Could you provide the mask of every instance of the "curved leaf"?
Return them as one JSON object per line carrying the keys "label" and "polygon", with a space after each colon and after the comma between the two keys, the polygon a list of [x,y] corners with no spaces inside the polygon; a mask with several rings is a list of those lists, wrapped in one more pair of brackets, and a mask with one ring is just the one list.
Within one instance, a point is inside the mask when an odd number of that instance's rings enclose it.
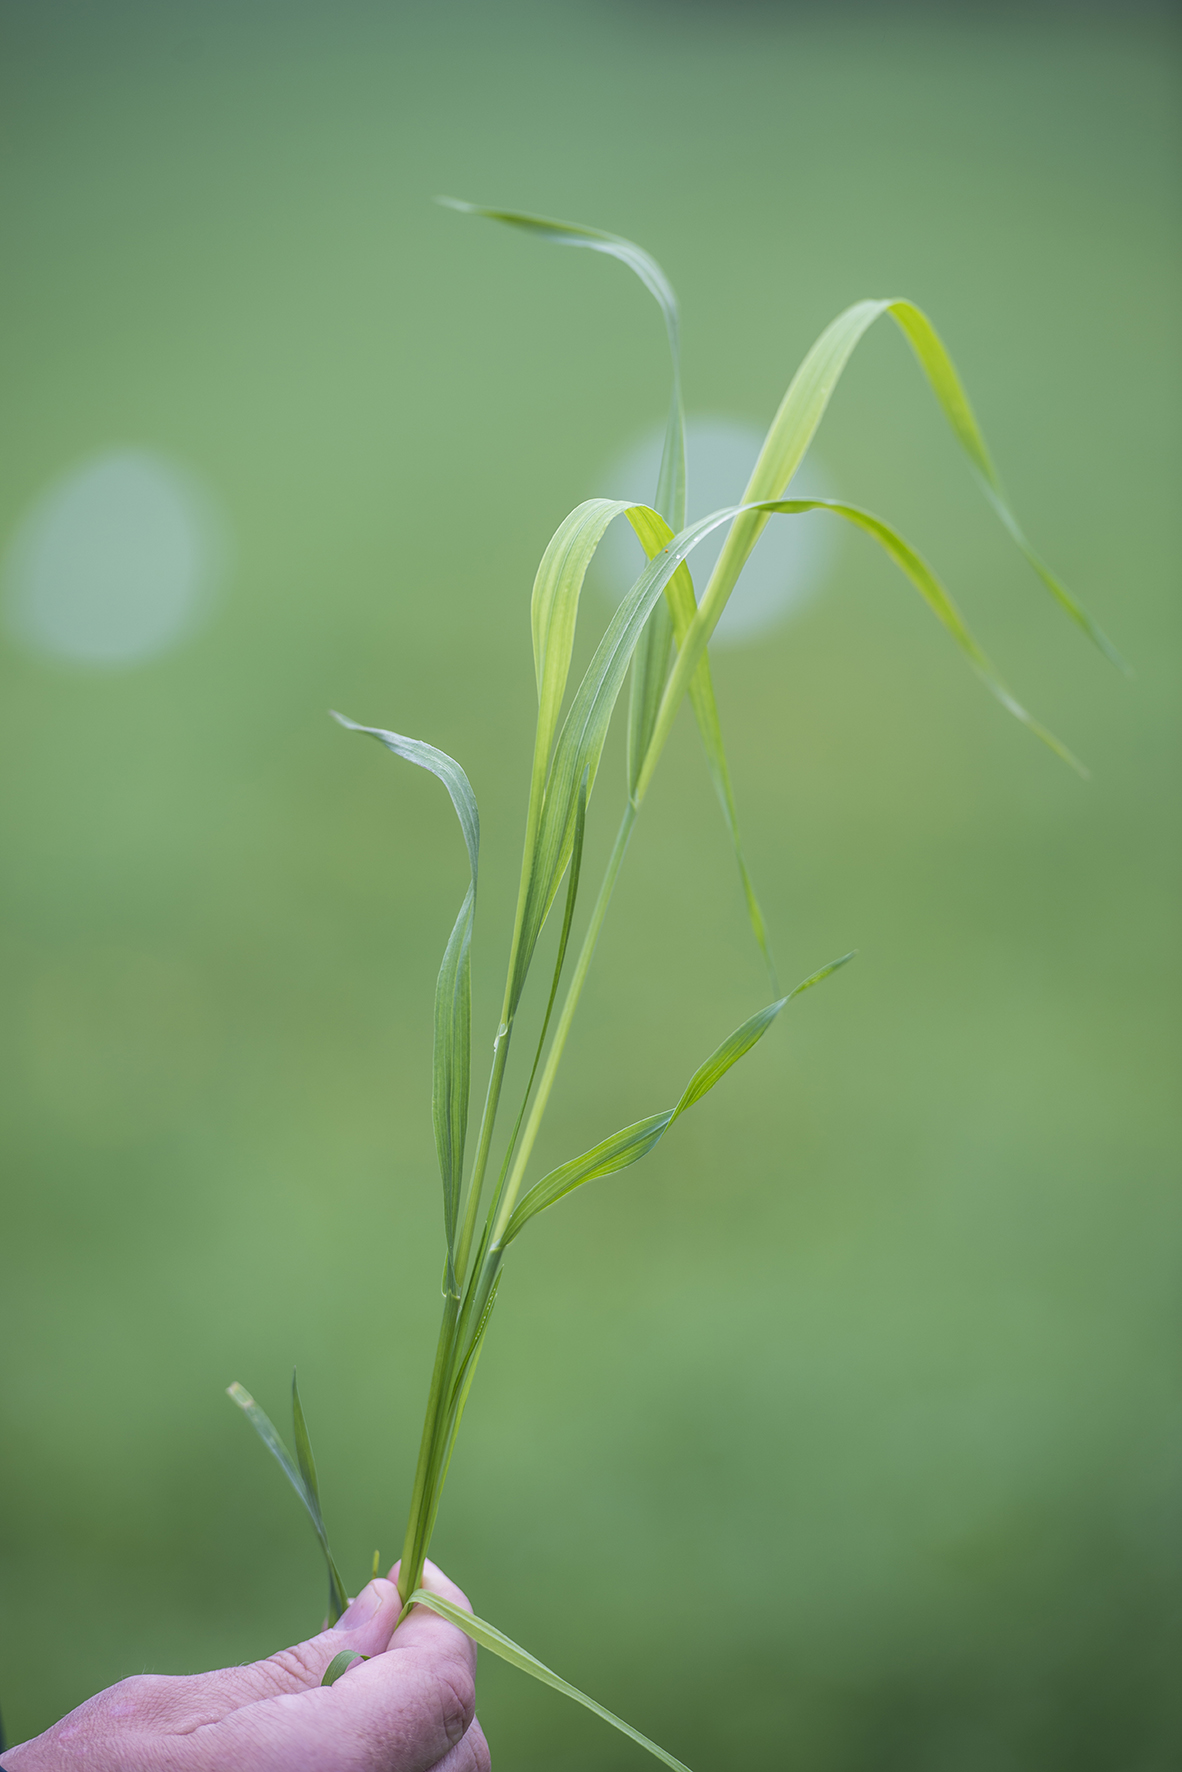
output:
{"label": "curved leaf", "polygon": [[[737,807],[723,741],[708,654],[704,649],[689,683],[689,695],[712,780],[730,837],[750,924],[766,966],[773,990],[780,989],[766,926],[745,857],[739,829]],[[638,698],[634,690],[630,719],[628,754],[628,782],[630,796],[635,797],[639,773],[655,723],[665,675],[663,667],[659,682],[654,675],[649,684],[649,699],[637,717]],[[669,637],[681,648],[698,609],[688,565],[681,565],[670,580],[665,593],[665,607],[670,612]],[[650,560],[673,538],[668,524],[654,510],[632,507],[626,514]],[[660,608],[649,621],[651,630]]]}
{"label": "curved leaf", "polygon": [[[1121,670],[1128,668],[1109,640],[1032,549],[1009,506],[965,392],[945,347],[924,312],[904,298],[859,301],[836,318],[814,343],[795,374],[774,419],[701,602],[707,638],[714,629],[742,569],[763,528],[774,501],[781,497],[808,449],[847,362],[866,331],[881,315],[889,313],[905,334],[991,505],[1040,578],[1070,617]],[[676,710],[698,663],[681,653],[664,691],[641,777],[644,788],[669,733]]]}
{"label": "curved leaf", "polygon": [[676,1772],[690,1772],[683,1763],[658,1745],[555,1673],[494,1627],[435,1594],[420,1588],[412,1593],[405,1610],[416,1604],[424,1606],[457,1627],[478,1645],[589,1709]]}
{"label": "curved leaf", "polygon": [[478,876],[480,836],[479,810],[471,785],[462,767],[446,753],[424,742],[390,731],[359,724],[333,709],[332,717],[345,729],[373,737],[394,754],[434,774],[445,786],[457,815],[468,853],[474,887]]}
{"label": "curved leaf", "polygon": [[332,1555],[321,1512],[314,1464],[293,1372],[293,1407],[299,1463],[292,1457],[281,1437],[265,1413],[248,1392],[236,1381],[227,1388],[227,1393],[244,1413],[281,1468],[309,1514],[325,1559],[329,1581],[329,1616],[333,1622],[341,1616],[347,1604],[346,1592]]}
{"label": "curved leaf", "polygon": [[501,1246],[506,1248],[531,1218],[586,1182],[631,1165],[648,1154],[680,1115],[701,1100],[739,1059],[752,1049],[786,1004],[840,968],[855,956],[851,952],[819,969],[795,987],[793,991],[752,1015],[723,1041],[693,1075],[674,1108],[624,1128],[585,1153],[552,1171],[519,1199],[500,1238]]}
{"label": "curved leaf", "polygon": [[[764,519],[773,514],[801,514],[814,510],[829,510],[872,535],[913,582],[996,698],[1007,710],[1076,771],[1086,777],[1087,770],[1067,747],[1027,712],[1002,683],[990,661],[969,630],[956,604],[919,553],[883,520],[857,507],[833,500],[768,499],[752,505],[730,507],[713,515],[712,525],[754,514]],[[683,694],[692,680],[725,601],[711,609],[705,596],[690,626],[685,630],[677,661],[667,686],[661,712],[637,785],[638,799],[646,793],[677,708],[673,693]]]}
{"label": "curved leaf", "polygon": [[[480,206],[452,198],[437,199],[456,211],[495,220],[559,244],[584,247],[615,257],[632,269],[657,302],[666,324],[673,369],[673,385],[655,504],[669,535],[685,526],[686,487],[684,417],[681,394],[678,302],[671,284],[658,262],[632,241],[584,226],[520,212]],[[548,550],[536,579],[532,609],[540,710],[530,814],[537,812],[540,793],[539,757],[547,759],[565,684],[582,572],[572,595],[558,597],[555,565],[570,542],[563,525]],[[665,685],[677,616],[670,617],[676,588],[685,626],[696,608],[689,572],[683,568],[669,588],[669,607],[657,603],[633,652],[628,741],[628,783],[630,795],[649,745]],[[774,986],[778,988],[767,932],[741,845],[735,801],[708,664],[703,658],[691,688],[691,703],[732,844],[751,925]],[[565,654],[550,674],[543,667],[543,657],[552,622]],[[526,854],[529,858],[538,821],[527,818]],[[645,530],[637,520],[638,506],[628,513],[651,558]]]}
{"label": "curved leaf", "polygon": [[354,1661],[367,1661],[371,1657],[349,1649],[338,1652],[329,1663],[320,1682],[322,1687],[330,1687],[347,1671]]}
{"label": "curved leaf", "polygon": [[681,396],[679,308],[674,290],[660,264],[640,246],[622,237],[589,227],[518,211],[481,206],[450,197],[438,197],[437,202],[459,212],[501,222],[557,244],[587,249],[615,258],[630,268],[657,302],[665,323],[673,369],[673,389],[657,495],[657,507],[676,528],[684,526],[685,488],[684,426]]}
{"label": "curved leaf", "polygon": [[429,771],[442,781],[449,794],[463,833],[470,864],[470,883],[447,944],[437,981],[435,997],[432,1108],[436,1146],[442,1184],[447,1255],[446,1287],[456,1294],[455,1246],[461,1196],[470,1088],[471,1056],[471,943],[478,876],[480,829],[477,803],[466,773],[452,757],[430,745],[387,730],[363,726],[334,711],[334,717],[343,727],[375,738],[392,753]]}

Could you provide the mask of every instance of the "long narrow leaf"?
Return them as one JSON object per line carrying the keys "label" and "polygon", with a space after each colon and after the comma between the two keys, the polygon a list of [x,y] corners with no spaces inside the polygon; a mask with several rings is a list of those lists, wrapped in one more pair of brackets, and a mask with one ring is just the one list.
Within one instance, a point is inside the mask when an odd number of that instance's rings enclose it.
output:
{"label": "long narrow leaf", "polygon": [[[560,525],[546,549],[536,575],[531,605],[538,701],[538,711],[519,891],[503,1012],[505,1027],[511,1026],[532,959],[535,944],[552,897],[552,889],[546,897],[540,918],[530,915],[538,901],[538,841],[554,739],[568,678],[581,591],[589,563],[610,522],[628,508],[626,502],[593,498],[576,507]],[[549,885],[556,889],[557,877]]]}
{"label": "long narrow leaf", "polygon": [[[944,345],[926,315],[914,303],[902,298],[863,300],[843,312],[822,333],[798,368],[770,429],[742,501],[746,506],[780,496],[803,458],[850,356],[871,325],[884,314],[890,314],[907,338],[956,437],[1004,525],[1059,604],[1113,662],[1126,669],[1115,648],[1032,550],[1011,510],[966,393]],[[725,545],[703,602],[728,579],[732,582],[764,524],[759,515],[740,519]]]}
{"label": "long narrow leaf", "polygon": [[524,885],[516,963],[518,976],[524,975],[569,856],[579,781],[586,774],[590,798],[615,704],[646,622],[678,567],[695,546],[733,515],[730,510],[715,514],[682,531],[646,567],[614,613],[577,690],[557,738],[545,788],[537,832]]}
{"label": "long narrow leaf", "polygon": [[[738,521],[754,514],[764,521],[772,514],[801,514],[814,510],[829,510],[872,535],[913,582],[1000,704],[1082,776],[1088,772],[1071,751],[1026,711],[1004,686],[980,645],[974,639],[954,601],[919,554],[887,523],[873,514],[839,501],[767,499],[751,505],[729,507],[705,521],[715,526],[731,517],[737,520],[730,534],[734,536]],[[648,787],[676,711],[675,695],[686,693],[722,609],[717,604],[711,609],[708,596],[703,599],[690,626],[684,632],[676,664],[670,676],[654,736],[637,782],[636,798],[642,798]],[[676,541],[679,548],[690,530]]]}
{"label": "long narrow leaf", "polygon": [[[688,555],[711,532],[736,518],[781,514],[798,515],[815,508],[829,509],[873,534],[914,582],[1003,706],[1081,774],[1084,768],[1049,731],[1032,718],[1001,683],[946,592],[915,550],[878,517],[835,501],[766,500],[753,507],[729,506],[686,528],[655,555],[616,610],[580,684],[558,736],[546,785],[529,879],[521,910],[519,964],[527,965],[567,860],[572,839],[575,784],[585,774],[590,793],[620,686],[647,618]],[[662,710],[633,798],[633,810],[646,791],[677,706],[671,699],[679,683],[683,692],[692,683],[717,616],[706,597],[686,630],[662,703]],[[532,1141],[532,1118],[497,1212],[494,1241],[501,1241],[513,1212]]]}
{"label": "long narrow leaf", "polygon": [[461,1196],[470,1089],[471,1055],[471,943],[478,878],[480,831],[476,799],[464,770],[454,759],[431,745],[390,731],[363,726],[339,714],[333,714],[343,727],[374,737],[392,753],[429,771],[442,781],[452,801],[464,838],[470,864],[470,883],[448,941],[437,981],[435,998],[432,1108],[436,1146],[442,1184],[447,1255],[446,1287],[456,1293],[455,1246]]}
{"label": "long narrow leaf", "polygon": [[[773,990],[780,989],[765,923],[744,854],[739,828],[737,807],[726,756],[707,652],[703,651],[697,668],[690,680],[689,695],[706,756],[708,768],[730,837],[752,931],[765,962]],[[662,668],[661,682],[650,681],[641,721],[636,718],[637,697],[634,693],[629,734],[628,777],[629,792],[634,798],[638,779],[656,720],[665,673]],[[678,648],[682,646],[698,610],[688,565],[681,565],[666,586],[665,603]],[[629,521],[651,560],[672,540],[672,531],[662,517],[643,506],[628,510]],[[651,630],[662,605],[649,621]]]}
{"label": "long narrow leaf", "polygon": [[[684,526],[686,491],[684,416],[682,407],[678,307],[673,288],[658,262],[631,241],[579,225],[514,211],[488,208],[445,197],[439,201],[461,212],[499,221],[559,244],[587,247],[614,256],[634,271],[658,303],[666,323],[673,368],[673,387],[654,508],[673,534]],[[669,588],[669,608],[658,603],[633,653],[628,740],[628,786],[631,794],[649,746],[667,676],[674,625],[669,618],[676,586],[686,626],[696,608],[688,570],[682,569]],[[691,690],[691,703],[701,736],[711,776],[731,838],[749,919],[775,990],[778,986],[766,928],[741,845],[736,807],[708,663],[705,657],[697,669]],[[533,609],[535,656],[541,702],[543,691],[540,632],[548,632],[554,606],[553,572],[540,569],[535,588]],[[544,709],[539,711],[539,737],[561,703],[561,689],[555,702],[551,684]],[[573,615],[563,612],[562,628],[568,666],[570,648],[564,631],[568,620],[573,637]],[[643,542],[646,536],[632,511],[629,515]],[[549,727],[545,735],[547,756],[554,729]],[[565,688],[565,665],[560,678]]]}
{"label": "long narrow leaf", "polygon": [[293,1368],[292,1387],[293,1431],[299,1470],[306,1490],[311,1498],[317,1523],[322,1525],[322,1517],[317,1476],[314,1458],[298,1388],[296,1372]]}
{"label": "long narrow leaf", "polygon": [[[652,612],[683,561],[709,534],[731,520],[739,507],[729,507],[686,528],[667,543],[649,563],[618,606],[573,697],[557,739],[546,780],[534,841],[528,838],[506,1002],[515,1004],[567,861],[572,841],[578,785],[585,776],[590,797],[615,705],[637,645]],[[631,515],[648,507],[618,505]]]}
{"label": "long narrow leaf", "polygon": [[477,879],[480,841],[480,824],[478,807],[471,785],[462,767],[446,753],[424,742],[390,731],[360,724],[333,710],[333,718],[345,729],[373,737],[394,754],[434,774],[445,786],[457,815],[468,853],[473,881]]}
{"label": "long narrow leaf", "polygon": [[679,310],[676,295],[662,267],[646,251],[625,238],[589,227],[517,211],[482,206],[443,196],[436,201],[459,212],[497,221],[557,244],[588,249],[614,258],[631,268],[657,303],[665,323],[673,369],[673,389],[656,505],[677,529],[684,525],[685,489],[684,430],[681,395]]}
{"label": "long narrow leaf", "polygon": [[[838,500],[768,500],[754,508],[761,514],[799,515],[818,510],[831,512],[871,535],[910,579],[995,698],[1013,716],[1085,779],[1088,772],[1073,752],[1024,708],[1004,685],[991,662],[967,626],[957,605],[923,558],[893,527],[872,513]],[[711,618],[703,602],[689,629],[684,634],[677,669],[687,657],[704,656]],[[651,754],[641,778],[641,789],[647,786],[657,759]]]}
{"label": "long narrow leaf", "polygon": [[1075,755],[1013,697],[965,623],[956,603],[921,556],[889,524],[860,508],[832,500],[781,501],[777,509],[787,513],[828,510],[872,536],[913,583],[993,695],[1005,709],[1085,779],[1089,772]]}
{"label": "long narrow leaf", "polygon": [[670,1109],[621,1129],[586,1152],[551,1171],[519,1200],[510,1217],[501,1239],[502,1247],[507,1247],[534,1216],[583,1184],[634,1164],[654,1149],[674,1117]]}
{"label": "long narrow leaf", "polygon": [[676,1119],[703,1098],[738,1060],[753,1048],[786,1004],[846,964],[853,956],[852,952],[824,966],[797,985],[793,991],[752,1015],[722,1042],[694,1074],[674,1108],[624,1128],[580,1156],[565,1163],[542,1179],[518,1201],[502,1234],[501,1245],[506,1248],[531,1218],[586,1182],[617,1171],[642,1159],[655,1147]]}
{"label": "long narrow leaf", "polygon": [[1074,599],[1028,541],[1008,501],[970,403],[947,350],[926,314],[910,301],[898,299],[888,303],[888,311],[907,338],[953,430],[975,470],[985,495],[1021,552],[1060,606],[1122,673],[1130,674],[1130,667],[1099,626]]}
{"label": "long narrow leaf", "polygon": [[478,1645],[526,1673],[584,1706],[676,1772],[690,1772],[684,1763],[617,1716],[559,1676],[493,1626],[421,1587],[412,1593],[406,1607],[422,1605],[456,1626]]}
{"label": "long narrow leaf", "polygon": [[[460,212],[500,222],[552,243],[588,249],[617,259],[633,271],[657,303],[665,324],[672,366],[671,395],[656,496],[656,508],[676,532],[684,526],[686,498],[684,415],[681,388],[679,307],[673,287],[659,263],[633,241],[585,225],[443,197],[437,201]],[[645,726],[655,715],[668,663],[670,633],[664,610],[654,609],[650,624],[636,647],[632,701],[633,749],[639,759],[647,748]],[[539,689],[539,746],[544,735],[547,753],[562,694],[554,695],[554,683],[543,686],[542,641],[557,611],[556,634],[566,645],[566,658],[569,662],[568,624],[573,634],[573,608],[577,608],[577,590],[571,608],[564,608],[550,587],[555,582],[552,572],[540,570],[535,586],[533,609],[535,657]],[[565,684],[565,668],[553,674]]]}
{"label": "long narrow leaf", "polygon": [[[712,632],[776,500],[780,498],[807,451],[834,390],[857,344],[879,316],[889,313],[907,337],[954,432],[997,514],[1038,575],[1070,617],[1119,668],[1128,670],[1114,646],[1030,547],[1005,497],[970,404],[947,351],[923,311],[902,297],[858,302],[837,317],[811,347],[792,380],[770,428],[700,605],[707,637]],[[697,663],[682,651],[668,680],[641,775],[641,792],[646,786]]]}
{"label": "long narrow leaf", "polygon": [[[328,1570],[330,1602],[329,1613],[334,1622],[343,1612],[347,1603],[346,1591],[333,1559],[321,1513],[315,1481],[315,1471],[293,1375],[293,1410],[297,1410],[297,1448],[303,1438],[298,1461],[294,1459],[271,1421],[249,1393],[237,1381],[228,1386],[227,1393],[243,1412],[283,1471],[307,1511],[317,1535]],[[312,1482],[307,1481],[303,1467],[306,1459]]]}
{"label": "long narrow leaf", "polygon": [[531,600],[531,620],[539,710],[537,728],[536,754],[548,761],[567,684],[582,587],[591,560],[610,522],[628,507],[625,501],[595,498],[578,505],[560,525],[545,550],[536,575]]}

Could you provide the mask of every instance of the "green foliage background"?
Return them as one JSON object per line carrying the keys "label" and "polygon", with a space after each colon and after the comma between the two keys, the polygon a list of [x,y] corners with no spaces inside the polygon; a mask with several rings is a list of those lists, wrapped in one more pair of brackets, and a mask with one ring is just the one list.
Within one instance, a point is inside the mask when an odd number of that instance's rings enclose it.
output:
{"label": "green foliage background", "polygon": [[[401,1537],[434,1333],[441,1252],[429,1108],[431,989],[466,865],[443,793],[328,722],[328,706],[438,743],[468,768],[485,818],[475,1051],[490,1046],[518,861],[533,712],[527,593],[546,538],[616,450],[662,416],[667,372],[657,314],[620,267],[506,236],[431,207],[436,190],[587,220],[644,242],[683,297],[688,409],[767,422],[801,353],[838,308],[863,295],[910,294],[942,329],[1033,538],[1139,669],[1128,685],[1061,619],[985,509],[900,338],[876,330],[842,383],[819,445],[840,493],[887,515],[929,556],[1020,694],[1096,771],[1086,786],[1000,713],[877,550],[846,540],[831,590],[799,620],[715,666],[754,873],[789,980],[856,944],[858,963],[803,1003],[645,1165],[568,1202],[515,1250],[445,1500],[435,1553],[489,1619],[704,1772],[747,1763],[823,1772],[1165,1769],[1179,1747],[1180,1455],[1176,1073],[1177,34],[1153,11],[673,6],[547,0],[433,4],[22,0],[5,8],[0,516],[7,531],[48,479],[103,446],[145,443],[190,462],[228,506],[237,560],[215,618],[185,649],[140,670],[86,675],[2,650],[4,1203],[0,1212],[0,1700],[16,1740],[120,1675],[250,1659],[317,1627],[323,1602],[318,1550],[296,1503],[222,1390],[238,1377],[277,1415],[297,1360],[335,1545],[349,1581]],[[725,836],[687,717],[645,809],[539,1156],[553,1162],[672,1100],[703,1053],[764,999]],[[485,1658],[481,1711],[500,1766],[607,1771],[641,1755],[570,1705]],[[621,758],[607,763],[588,867],[605,844]]]}

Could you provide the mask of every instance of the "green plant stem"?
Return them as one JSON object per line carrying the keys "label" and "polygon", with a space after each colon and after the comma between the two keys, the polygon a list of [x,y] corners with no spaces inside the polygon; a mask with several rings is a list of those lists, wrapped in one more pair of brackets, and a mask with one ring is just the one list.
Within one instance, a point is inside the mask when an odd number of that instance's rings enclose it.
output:
{"label": "green plant stem", "polygon": [[515,1162],[497,1209],[490,1242],[489,1254],[499,1256],[501,1236],[511,1214],[546,1108],[566,1042],[638,812],[638,806],[630,799],[626,806],[574,972],[568,988],[531,1111],[522,1134]]}
{"label": "green plant stem", "polygon": [[457,1282],[462,1290],[468,1261],[501,1093],[511,1037],[511,1027],[503,1017],[494,1046],[494,1055],[482,1117],[477,1155],[474,1163],[463,1225],[455,1263]]}
{"label": "green plant stem", "polygon": [[631,800],[626,806],[555,1032],[513,1169],[504,1191],[496,1194],[489,1210],[496,1215],[491,1235],[486,1227],[478,1262],[467,1285],[463,1285],[507,1056],[509,1030],[498,1037],[456,1267],[464,1295],[462,1302],[452,1293],[446,1297],[403,1551],[399,1588],[404,1601],[419,1584],[454,1437],[456,1405],[461,1399],[452,1396],[459,1361],[473,1326],[478,1324],[502,1258],[498,1238],[511,1213],[548,1101],[638,811]]}
{"label": "green plant stem", "polygon": [[[458,1332],[470,1313],[466,1308],[461,1319],[461,1297],[450,1291],[446,1296],[430,1391],[424,1421],[412,1500],[404,1540],[400,1591],[405,1598],[420,1581],[431,1529],[437,1508],[442,1448],[446,1448],[450,1439],[451,1395],[461,1337]],[[503,1021],[496,1042],[481,1124],[479,1142],[455,1267],[457,1283],[462,1290],[499,1103],[510,1042],[510,1030]],[[467,1306],[471,1304],[471,1288],[467,1288]]]}
{"label": "green plant stem", "polygon": [[445,1296],[443,1315],[421,1441],[411,1505],[404,1541],[398,1589],[404,1601],[420,1582],[426,1553],[426,1528],[433,1511],[432,1476],[436,1461],[436,1449],[447,1412],[455,1361],[456,1329],[461,1301],[452,1292]]}

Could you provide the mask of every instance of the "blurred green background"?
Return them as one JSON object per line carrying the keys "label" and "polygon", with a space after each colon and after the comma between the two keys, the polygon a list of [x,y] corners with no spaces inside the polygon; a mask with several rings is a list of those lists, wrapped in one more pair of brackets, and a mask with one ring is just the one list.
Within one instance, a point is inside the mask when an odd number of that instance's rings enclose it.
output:
{"label": "blurred green background", "polygon": [[[1135,9],[834,7],[253,0],[9,0],[3,11],[2,534],[71,466],[118,446],[158,451],[198,476],[224,510],[233,560],[211,617],[187,643],[138,668],[84,669],[3,641],[3,1211],[0,1217],[0,1702],[17,1741],[116,1677],[251,1659],[318,1626],[323,1576],[299,1506],[222,1390],[237,1377],[278,1417],[297,1361],[339,1558],[351,1581],[398,1551],[436,1326],[441,1239],[428,1101],[432,978],[464,884],[463,850],[439,785],[329,724],[328,706],[432,740],[466,764],[485,819],[475,1043],[482,1067],[496,1020],[534,719],[528,587],[551,529],[665,408],[666,366],[656,310],[619,265],[538,245],[432,207],[439,190],[586,220],[646,243],[683,298],[688,409],[766,425],[803,350],[837,310],[862,295],[908,293],[936,317],[1033,537],[1138,667],[1124,682],[1058,614],[984,507],[901,338],[881,325],[858,352],[820,437],[839,491],[893,519],[942,571],[1018,693],[1093,766],[1086,786],[1003,715],[886,560],[852,537],[828,589],[802,616],[715,665],[751,860],[788,978],[856,945],[857,964],[800,1005],[645,1166],[570,1201],[518,1245],[455,1462],[434,1552],[484,1615],[693,1764],[842,1772],[1166,1769],[1182,1748],[1176,1063],[1177,37],[1169,15]],[[694,732],[682,722],[645,810],[540,1156],[556,1160],[671,1100],[692,1066],[765,995]],[[501,1768],[625,1769],[644,1758],[590,1716],[483,1657],[480,1712]],[[603,854],[621,796],[619,751],[608,758],[591,843]]]}

